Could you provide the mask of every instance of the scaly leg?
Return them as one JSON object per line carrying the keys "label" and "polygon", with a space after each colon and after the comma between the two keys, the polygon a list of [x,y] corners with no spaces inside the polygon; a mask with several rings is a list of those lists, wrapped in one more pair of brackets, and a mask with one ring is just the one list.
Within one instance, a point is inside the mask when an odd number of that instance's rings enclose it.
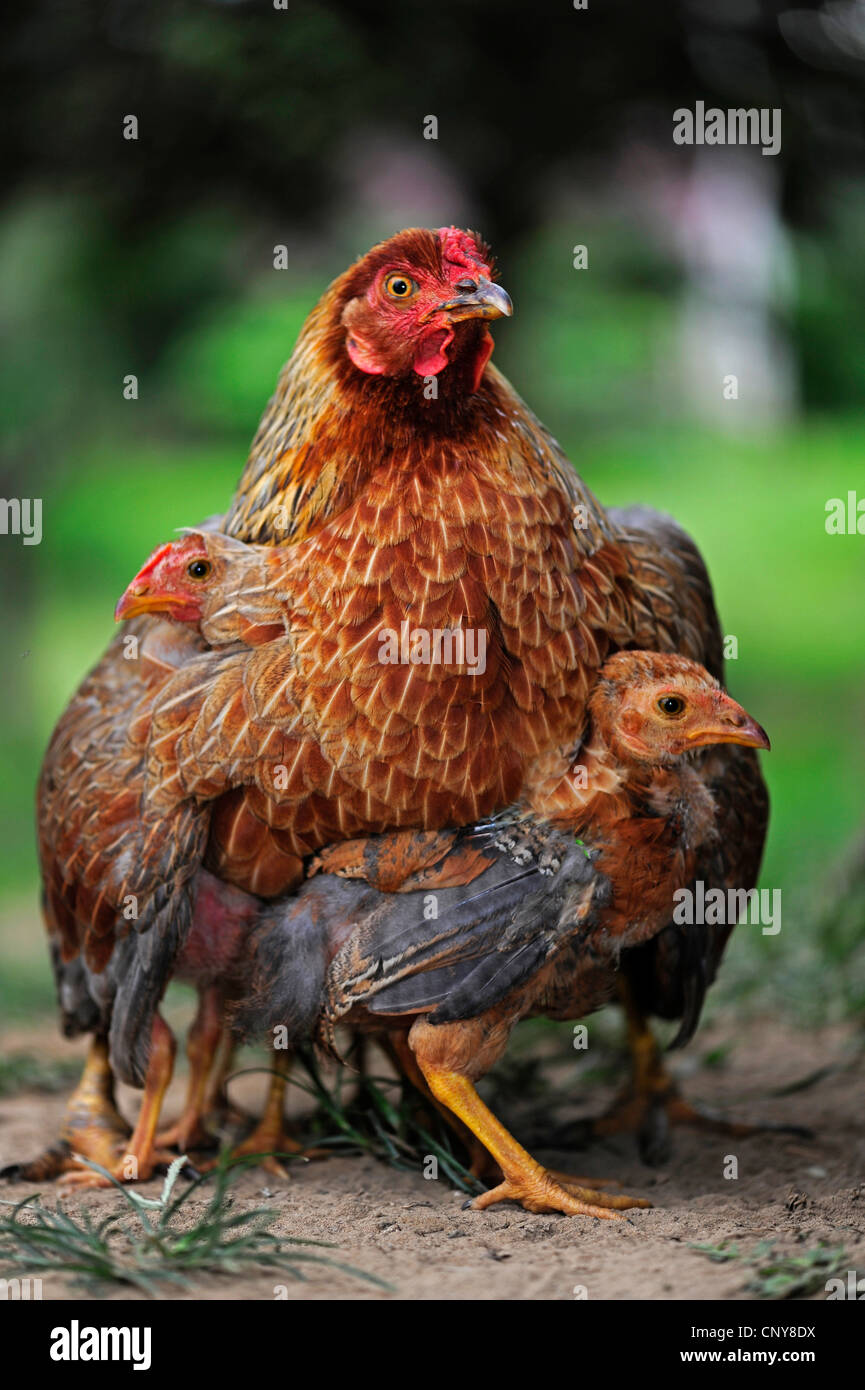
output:
{"label": "scaly leg", "polygon": [[200,991],[198,1009],[187,1039],[187,1056],[189,1064],[189,1077],[186,1101],[181,1115],[176,1122],[157,1136],[155,1142],[158,1147],[167,1148],[175,1147],[183,1154],[196,1147],[212,1147],[213,1142],[204,1125],[203,1118],[207,1107],[208,1081],[222,1033],[223,997],[218,986],[210,986]]}
{"label": "scaly leg", "polygon": [[379,1041],[398,1071],[402,1072],[425,1100],[435,1108],[466,1149],[470,1162],[468,1171],[474,1178],[485,1178],[499,1171],[490,1154],[467,1126],[444,1104],[438,1100],[431,1090],[408,1041],[408,1031],[393,1031],[382,1035]]}
{"label": "scaly leg", "polygon": [[237,1046],[236,1037],[230,1025],[223,1025],[205,1102],[205,1112],[209,1129],[219,1131],[228,1126],[239,1128],[246,1127],[253,1117],[228,1097],[228,1084],[234,1063]]}
{"label": "scaly leg", "polygon": [[[484,1145],[475,1135],[451,1110],[434,1095],[408,1041],[408,1032],[393,1032],[387,1034],[379,1040],[395,1064],[406,1076],[419,1092],[439,1113],[467,1150],[469,1161],[468,1173],[479,1180],[500,1182],[503,1176],[501,1168]],[[592,1188],[619,1185],[616,1180],[578,1177],[547,1169],[556,1182]]]}
{"label": "scaly leg", "polygon": [[[163,1098],[172,1077],[176,1044],[172,1033],[160,1015],[156,1013],[152,1026],[150,1055],[143,1096],[135,1129],[130,1140],[115,1148],[108,1162],[102,1164],[120,1182],[144,1181],[149,1178],[157,1166],[170,1162],[175,1156],[155,1149],[155,1139]],[[64,1173],[59,1183],[68,1187],[99,1187],[111,1185],[109,1179],[80,1164]]]}
{"label": "scaly leg", "polygon": [[325,1151],[306,1148],[288,1134],[284,1117],[284,1097],[292,1063],[291,1055],[282,1050],[274,1053],[274,1067],[264,1111],[253,1131],[241,1144],[232,1150],[232,1159],[257,1154],[268,1155],[260,1160],[260,1166],[273,1175],[287,1177],[286,1169],[279,1161],[277,1154],[297,1155],[311,1158],[325,1155]]}
{"label": "scaly leg", "polygon": [[460,1119],[484,1145],[502,1170],[505,1179],[496,1187],[474,1199],[470,1205],[479,1211],[502,1200],[516,1200],[532,1213],[558,1211],[568,1215],[580,1215],[617,1220],[617,1210],[652,1205],[643,1199],[609,1195],[571,1183],[559,1182],[518,1144],[482,1101],[473,1084],[467,1077],[433,1063],[419,1055],[418,1062],[434,1096]]}
{"label": "scaly leg", "polygon": [[72,1158],[73,1153],[78,1153],[108,1168],[115,1161],[118,1149],[131,1131],[115,1107],[114,1080],[108,1057],[108,1047],[104,1038],[94,1038],[91,1042],[81,1079],[69,1100],[58,1140],[30,1163],[12,1164],[2,1170],[1,1176],[13,1181],[47,1181],[69,1170],[80,1171],[81,1165]]}

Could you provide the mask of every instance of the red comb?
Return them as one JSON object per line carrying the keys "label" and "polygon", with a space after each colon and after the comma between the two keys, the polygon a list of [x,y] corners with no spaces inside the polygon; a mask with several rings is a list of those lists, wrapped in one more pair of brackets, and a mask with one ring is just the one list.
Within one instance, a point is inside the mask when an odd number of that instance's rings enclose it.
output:
{"label": "red comb", "polygon": [[140,579],[149,577],[162,560],[172,555],[181,556],[186,550],[196,550],[200,548],[201,540],[200,536],[188,534],[177,540],[163,544],[154,551],[148,559],[136,578]]}
{"label": "red comb", "polygon": [[482,258],[476,242],[470,234],[454,226],[437,229],[442,247],[442,254],[445,261],[478,275],[489,277],[491,270]]}
{"label": "red comb", "polygon": [[153,552],[139,572],[138,578],[142,578],[150,574],[154,569],[173,549],[175,542],[168,542],[159,547]]}

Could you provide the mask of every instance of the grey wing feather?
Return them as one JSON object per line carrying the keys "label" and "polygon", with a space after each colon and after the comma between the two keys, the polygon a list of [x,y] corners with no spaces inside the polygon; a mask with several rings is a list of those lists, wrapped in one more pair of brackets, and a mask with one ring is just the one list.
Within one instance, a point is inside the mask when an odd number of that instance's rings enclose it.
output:
{"label": "grey wing feather", "polygon": [[550,832],[548,839],[562,841],[557,847],[558,872],[542,872],[538,863],[518,868],[506,853],[491,849],[492,865],[467,886],[437,890],[435,917],[429,917],[429,893],[382,893],[362,883],[322,874],[304,883],[294,898],[269,906],[250,941],[254,964],[252,997],[238,1010],[237,1021],[245,1031],[286,1025],[290,1042],[309,1036],[317,1019],[325,1035],[356,1006],[383,1017],[431,1011],[435,1022],[472,1017],[494,1006],[525,980],[581,929],[589,931],[596,908],[605,901],[609,887],[570,838]]}

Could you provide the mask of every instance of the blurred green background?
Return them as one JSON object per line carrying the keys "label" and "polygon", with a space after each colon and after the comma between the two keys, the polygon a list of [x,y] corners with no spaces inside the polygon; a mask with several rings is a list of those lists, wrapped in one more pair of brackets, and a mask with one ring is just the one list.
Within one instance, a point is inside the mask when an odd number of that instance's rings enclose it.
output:
{"label": "blurred green background", "polygon": [[[113,603],[150,550],[174,531],[226,507],[262,410],[306,314],[331,278],[377,239],[407,224],[476,226],[493,244],[516,314],[496,329],[496,359],[605,504],[640,501],[673,513],[698,541],[713,577],[724,630],[739,642],[728,685],[770,732],[774,750],[764,760],[774,811],[762,882],[783,889],[783,932],[771,939],[746,926],[735,934],[718,997],[823,1018],[865,1007],[865,902],[855,883],[864,828],[865,536],[826,534],[826,500],[865,490],[863,50],[851,35],[823,42],[819,6],[802,6],[792,27],[781,6],[678,6],[659,16],[634,2],[578,13],[563,5],[450,4],[431,22],[425,7],[297,3],[286,13],[267,5],[181,2],[137,9],[124,4],[28,7],[3,62],[11,172],[0,211],[0,297],[3,496],[43,498],[43,542],[33,548],[1,535],[3,716],[0,732],[0,1009],[21,1020],[53,1005],[38,915],[32,803],[40,756],[63,705],[111,636]],[[671,144],[671,111],[696,100],[782,108],[785,138],[777,160],[748,149],[686,150]],[[122,140],[125,114],[138,114],[139,140]],[[139,399],[123,400],[123,377],[138,376]],[[427,114],[439,117],[439,139],[422,138]],[[288,247],[288,270],[273,269],[276,245]],[[573,268],[574,246],[588,247],[588,269]],[[723,398],[726,375],[738,376],[738,399]]]}

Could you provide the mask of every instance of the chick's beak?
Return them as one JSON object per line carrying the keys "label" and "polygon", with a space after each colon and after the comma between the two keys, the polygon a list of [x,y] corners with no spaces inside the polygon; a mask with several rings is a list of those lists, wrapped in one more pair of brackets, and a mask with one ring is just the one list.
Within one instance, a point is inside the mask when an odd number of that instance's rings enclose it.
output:
{"label": "chick's beak", "polygon": [[452,322],[459,322],[466,319],[477,318],[488,320],[512,316],[513,306],[509,295],[501,286],[485,279],[476,282],[468,279],[464,288],[460,281],[455,287],[460,292],[449,299],[436,306],[432,313],[447,313]]}
{"label": "chick's beak", "polygon": [[116,605],[114,617],[116,622],[127,620],[142,614],[153,612],[170,613],[171,607],[183,607],[186,601],[179,595],[168,595],[151,592],[148,585],[137,578],[128,587]]}
{"label": "chick's beak", "polygon": [[688,737],[688,747],[698,747],[726,743],[739,745],[768,751],[771,747],[770,741],[764,729],[736,702],[724,693],[719,700],[714,718]]}
{"label": "chick's beak", "polygon": [[148,602],[152,610],[153,602],[153,597],[148,594],[145,586],[138,586],[134,580],[128,587],[117,603],[114,616],[116,623],[137,616],[143,612],[148,611]]}

